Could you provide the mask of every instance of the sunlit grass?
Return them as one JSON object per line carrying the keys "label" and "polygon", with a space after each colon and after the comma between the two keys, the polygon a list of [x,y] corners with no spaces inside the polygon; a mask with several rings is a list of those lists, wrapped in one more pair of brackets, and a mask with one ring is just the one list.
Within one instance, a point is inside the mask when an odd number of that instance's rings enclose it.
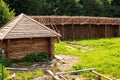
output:
{"label": "sunlit grass", "polygon": [[[96,68],[97,71],[108,76],[116,78],[120,78],[120,38],[102,38],[100,39],[81,39],[75,40],[63,41],[59,43],[56,43],[55,47],[56,46],[55,50],[56,54],[59,54],[72,55],[80,57],[80,61],[79,63],[74,65],[72,69],[77,69],[92,68],[90,67]],[[83,74],[86,76],[90,76],[92,74]],[[73,44],[66,44],[69,42],[73,42]]]}
{"label": "sunlit grass", "polygon": [[16,79],[19,80],[28,80],[36,77],[43,76],[44,75],[42,70],[37,70],[33,72],[29,71],[31,72],[17,72],[16,75]]}

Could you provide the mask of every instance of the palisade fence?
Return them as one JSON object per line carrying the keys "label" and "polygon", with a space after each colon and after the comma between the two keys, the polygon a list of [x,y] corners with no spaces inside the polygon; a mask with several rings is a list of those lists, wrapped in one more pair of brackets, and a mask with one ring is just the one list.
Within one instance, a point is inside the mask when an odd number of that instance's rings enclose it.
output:
{"label": "palisade fence", "polygon": [[86,38],[94,38],[109,37],[119,37],[120,35],[120,18],[116,18],[100,17],[93,17],[77,16],[30,16],[34,19],[50,28],[54,30],[62,35],[61,39],[65,40],[66,39],[71,39]]}

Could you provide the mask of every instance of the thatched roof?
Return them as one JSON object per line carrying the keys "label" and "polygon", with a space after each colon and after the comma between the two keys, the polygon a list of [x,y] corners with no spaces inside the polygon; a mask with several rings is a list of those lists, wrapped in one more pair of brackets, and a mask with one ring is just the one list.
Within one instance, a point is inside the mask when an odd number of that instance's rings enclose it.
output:
{"label": "thatched roof", "polygon": [[81,25],[85,24],[89,24],[102,25],[120,25],[120,18],[116,18],[104,17],[96,17],[82,16],[31,16],[31,17],[39,22],[44,24],[45,25],[51,25],[51,23],[55,25],[64,25],[77,24]]}
{"label": "thatched roof", "polygon": [[59,34],[54,31],[50,29],[44,25],[29,17],[22,13],[23,14],[21,14],[7,24],[2,27],[1,26],[0,33],[0,39],[6,39],[21,38],[26,38],[41,37],[57,37],[61,35]]}

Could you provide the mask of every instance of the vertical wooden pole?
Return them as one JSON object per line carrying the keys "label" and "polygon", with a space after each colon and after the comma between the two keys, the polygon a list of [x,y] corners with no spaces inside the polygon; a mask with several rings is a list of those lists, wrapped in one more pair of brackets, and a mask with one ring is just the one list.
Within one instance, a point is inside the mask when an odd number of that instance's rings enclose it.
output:
{"label": "vertical wooden pole", "polygon": [[105,25],[105,38],[107,38],[107,33],[108,33],[107,29],[107,25]]}
{"label": "vertical wooden pole", "polygon": [[54,56],[54,38],[52,37],[50,37],[50,50],[49,54],[51,57],[52,59]]}
{"label": "vertical wooden pole", "polygon": [[61,35],[62,33],[62,39],[64,40],[65,39],[64,32],[64,18],[62,18],[62,20],[61,24],[62,22],[61,26],[62,30]]}
{"label": "vertical wooden pole", "polygon": [[62,25],[62,36],[64,41],[65,37],[64,35],[65,33],[64,32],[65,28],[64,30],[64,25]]}
{"label": "vertical wooden pole", "polygon": [[119,26],[118,33],[118,37],[120,37],[120,24]]}
{"label": "vertical wooden pole", "polygon": [[72,18],[72,37],[74,40],[74,30],[73,23],[74,25],[73,20],[73,16]]}
{"label": "vertical wooden pole", "polygon": [[6,46],[6,58],[9,59],[10,58],[9,54],[9,50],[10,40],[8,38]]}
{"label": "vertical wooden pole", "polygon": [[89,29],[88,33],[88,37],[86,38],[91,38],[91,23],[89,18],[89,26],[88,31]]}
{"label": "vertical wooden pole", "polygon": [[[89,25],[89,30],[90,28],[89,33],[89,38],[92,38],[92,32],[93,31],[91,25],[90,23]],[[91,31],[91,30],[92,30],[92,31]]]}

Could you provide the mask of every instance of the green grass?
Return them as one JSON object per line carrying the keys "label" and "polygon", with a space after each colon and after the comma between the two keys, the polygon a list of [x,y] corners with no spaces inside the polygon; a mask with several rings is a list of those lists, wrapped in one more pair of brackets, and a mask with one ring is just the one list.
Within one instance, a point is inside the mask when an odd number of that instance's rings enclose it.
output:
{"label": "green grass", "polygon": [[[96,68],[97,71],[110,77],[113,77],[118,79],[119,77],[120,79],[120,38],[100,38],[96,39],[81,39],[75,40],[63,41],[59,43],[56,43],[55,48],[56,55],[57,54],[72,55],[80,57],[80,62],[76,64],[71,68],[74,69],[79,69],[92,68],[90,67]],[[89,73],[87,74],[83,74],[83,76],[85,76],[89,77],[93,76],[93,75]],[[66,44],[69,42],[74,42],[74,44]]]}
{"label": "green grass", "polygon": [[[4,77],[5,79],[10,76],[9,70],[8,72],[4,67]],[[2,77],[2,71],[1,62],[0,65],[0,80]]]}
{"label": "green grass", "polygon": [[28,80],[36,77],[43,76],[43,74],[44,74],[42,70],[35,70],[37,71],[29,72],[17,72],[16,75],[16,79],[19,80]]}

